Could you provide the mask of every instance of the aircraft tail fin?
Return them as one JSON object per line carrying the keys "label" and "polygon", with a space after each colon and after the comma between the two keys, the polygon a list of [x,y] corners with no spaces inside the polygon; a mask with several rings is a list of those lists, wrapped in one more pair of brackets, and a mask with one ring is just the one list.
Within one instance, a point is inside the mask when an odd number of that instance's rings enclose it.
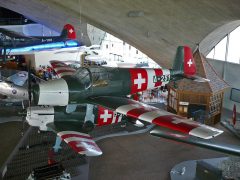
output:
{"label": "aircraft tail fin", "polygon": [[74,27],[70,24],[66,24],[63,28],[62,32],[61,33],[61,37],[65,38],[66,39],[73,39],[71,40],[76,39],[76,33]]}
{"label": "aircraft tail fin", "polygon": [[236,123],[236,105],[234,104],[233,108],[232,117],[232,122],[234,126]]}
{"label": "aircraft tail fin", "polygon": [[193,56],[191,48],[187,46],[179,46],[177,49],[177,51],[174,62],[172,69],[173,69],[173,73],[176,74],[183,75],[187,77],[190,76],[194,76],[196,73],[196,65]]}
{"label": "aircraft tail fin", "polygon": [[21,71],[17,72],[17,73],[10,76],[5,80],[10,81],[14,83],[15,85],[22,86],[24,85],[28,78],[28,72],[24,71]]}

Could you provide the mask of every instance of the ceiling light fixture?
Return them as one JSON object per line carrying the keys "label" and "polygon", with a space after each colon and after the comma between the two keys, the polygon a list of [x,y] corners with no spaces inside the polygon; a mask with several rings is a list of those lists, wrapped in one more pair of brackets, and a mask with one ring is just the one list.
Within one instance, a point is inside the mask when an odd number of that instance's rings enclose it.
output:
{"label": "ceiling light fixture", "polygon": [[142,11],[129,11],[127,15],[129,17],[143,17],[144,16],[144,12]]}

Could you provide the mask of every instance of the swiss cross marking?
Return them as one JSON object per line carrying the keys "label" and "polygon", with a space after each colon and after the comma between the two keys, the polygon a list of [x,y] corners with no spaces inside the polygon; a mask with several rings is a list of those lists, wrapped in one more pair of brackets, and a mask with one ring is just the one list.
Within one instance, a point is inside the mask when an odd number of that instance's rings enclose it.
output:
{"label": "swiss cross marking", "polygon": [[104,123],[105,122],[106,123],[109,118],[112,118],[112,114],[109,114],[108,110],[104,110],[104,114],[101,114],[100,116],[101,120],[102,118]]}
{"label": "swiss cross marking", "polygon": [[70,35],[71,34],[74,32],[72,28],[69,30]]}
{"label": "swiss cross marking", "polygon": [[190,68],[193,63],[191,59],[188,59],[190,60],[186,63],[189,65]]}
{"label": "swiss cross marking", "polygon": [[137,89],[141,89],[142,88],[142,84],[145,83],[146,83],[146,79],[144,77],[143,79],[141,73],[136,74],[138,75],[138,78],[134,80],[134,84],[137,84]]}

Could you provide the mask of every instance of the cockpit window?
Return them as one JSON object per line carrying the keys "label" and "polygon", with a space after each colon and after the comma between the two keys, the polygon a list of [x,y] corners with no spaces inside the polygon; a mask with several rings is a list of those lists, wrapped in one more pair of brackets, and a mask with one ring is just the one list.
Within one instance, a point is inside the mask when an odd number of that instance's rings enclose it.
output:
{"label": "cockpit window", "polygon": [[79,68],[75,73],[75,75],[84,86],[85,84],[85,89],[89,88],[91,85],[91,78],[90,71],[86,68]]}
{"label": "cockpit window", "polygon": [[106,69],[107,68],[101,67],[97,66],[99,67],[93,67],[89,68],[91,72],[92,76],[92,79],[93,83],[100,80],[108,80],[108,73]]}
{"label": "cockpit window", "polygon": [[105,86],[108,85],[109,75],[109,74],[106,68],[97,66],[98,67],[90,67],[89,70],[91,71],[92,79],[92,83],[93,87]]}

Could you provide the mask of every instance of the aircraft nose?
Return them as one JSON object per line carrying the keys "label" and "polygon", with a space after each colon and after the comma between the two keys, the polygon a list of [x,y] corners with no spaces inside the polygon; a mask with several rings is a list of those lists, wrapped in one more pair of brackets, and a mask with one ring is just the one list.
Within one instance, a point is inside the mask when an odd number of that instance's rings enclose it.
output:
{"label": "aircraft nose", "polygon": [[68,85],[64,79],[56,79],[58,80],[54,80],[46,82],[33,86],[33,100],[35,105],[43,105],[60,106],[64,106],[68,105],[69,99],[69,94]]}

